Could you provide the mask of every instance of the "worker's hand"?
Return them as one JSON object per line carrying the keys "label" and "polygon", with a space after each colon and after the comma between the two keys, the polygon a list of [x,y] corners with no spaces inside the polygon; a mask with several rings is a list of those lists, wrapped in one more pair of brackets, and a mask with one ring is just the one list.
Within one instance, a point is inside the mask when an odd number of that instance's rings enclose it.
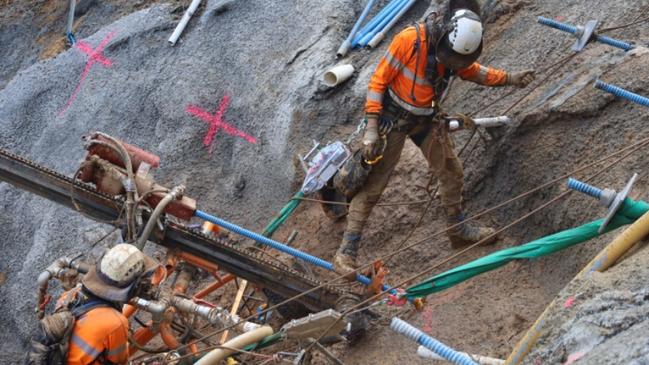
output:
{"label": "worker's hand", "polygon": [[378,120],[375,118],[368,118],[366,127],[362,142],[362,147],[363,157],[367,160],[374,160],[380,155],[379,146]]}
{"label": "worker's hand", "polygon": [[470,117],[464,114],[458,113],[454,115],[446,118],[449,120],[457,120],[461,122],[462,126],[463,129],[472,130],[476,128],[476,125],[474,120]]}
{"label": "worker's hand", "polygon": [[535,80],[536,75],[534,70],[527,70],[525,71],[508,73],[507,78],[507,85],[517,86],[522,88],[527,86]]}

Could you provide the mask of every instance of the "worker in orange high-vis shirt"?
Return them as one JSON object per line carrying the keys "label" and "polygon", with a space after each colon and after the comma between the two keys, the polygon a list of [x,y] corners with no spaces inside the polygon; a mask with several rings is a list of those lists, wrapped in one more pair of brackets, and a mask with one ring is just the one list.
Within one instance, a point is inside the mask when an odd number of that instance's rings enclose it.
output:
{"label": "worker in orange high-vis shirt", "polygon": [[342,242],[334,258],[334,266],[338,272],[343,273],[354,270],[362,231],[373,208],[378,201],[400,157],[407,136],[419,147],[426,158],[430,168],[437,178],[442,205],[446,208],[448,225],[453,227],[448,232],[452,247],[457,248],[472,244],[491,236],[495,239],[495,230],[468,222],[460,224],[464,219],[462,206],[463,168],[457,156],[438,102],[446,90],[452,77],[456,76],[468,81],[489,86],[503,86],[510,85],[525,87],[535,79],[534,71],[511,73],[483,66],[476,62],[482,50],[483,29],[478,1],[472,0],[451,0],[443,18],[434,13],[428,16],[425,22],[408,27],[395,36],[386,53],[380,61],[369,83],[365,108],[367,123],[363,139],[363,163],[371,166],[371,171],[360,191],[352,198]]}
{"label": "worker in orange high-vis shirt", "polygon": [[[123,305],[138,294],[138,287],[159,265],[152,259],[146,256],[134,246],[129,244],[119,244],[106,252],[98,262],[90,268],[81,281],[81,285],[63,294],[57,302],[55,313],[44,318],[41,322],[42,335],[36,341],[32,340],[32,351],[29,355],[27,364],[50,364],[53,357],[60,357],[68,365],[111,364],[128,364],[128,334],[129,324],[127,319],[121,312]],[[52,348],[56,348],[59,353],[52,353]]]}

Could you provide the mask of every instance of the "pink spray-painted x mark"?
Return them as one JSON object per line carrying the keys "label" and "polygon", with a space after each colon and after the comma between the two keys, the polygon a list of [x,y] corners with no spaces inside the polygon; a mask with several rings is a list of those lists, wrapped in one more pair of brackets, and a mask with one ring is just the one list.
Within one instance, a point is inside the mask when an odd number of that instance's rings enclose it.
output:
{"label": "pink spray-painted x mark", "polygon": [[80,90],[92,67],[95,63],[99,63],[108,69],[113,65],[112,61],[104,56],[103,52],[106,46],[110,41],[116,32],[114,31],[108,34],[94,50],[90,45],[83,41],[76,42],[76,48],[80,50],[88,56],[87,61],[81,74],[78,82],[70,97],[63,108],[59,113],[59,117],[63,116],[76,99]]}
{"label": "pink spray-painted x mark", "polygon": [[212,153],[213,145],[213,141],[219,129],[221,129],[228,134],[245,139],[249,143],[254,144],[257,142],[256,138],[246,133],[227,123],[222,119],[228,106],[230,98],[226,94],[221,101],[218,109],[215,114],[211,114],[198,106],[192,105],[187,106],[186,111],[201,119],[209,124],[209,128],[204,138],[203,142],[204,146],[209,148],[209,153]]}

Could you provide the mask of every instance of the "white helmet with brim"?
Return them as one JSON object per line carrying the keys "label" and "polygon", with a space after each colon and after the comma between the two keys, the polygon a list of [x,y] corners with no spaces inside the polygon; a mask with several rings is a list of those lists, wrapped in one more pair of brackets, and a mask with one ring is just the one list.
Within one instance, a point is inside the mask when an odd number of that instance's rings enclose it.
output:
{"label": "white helmet with brim", "polygon": [[[468,67],[478,59],[482,51],[483,41],[483,25],[481,19],[476,10],[479,12],[479,8],[470,2],[465,2],[450,4],[449,10],[450,14],[447,15],[443,33],[438,40],[436,48],[436,57],[438,62],[451,69],[456,70]],[[461,8],[457,6],[467,6],[467,8]]]}
{"label": "white helmet with brim", "polygon": [[97,264],[92,266],[82,279],[82,285],[94,295],[107,301],[123,303],[127,302],[134,285],[142,275],[151,272],[160,265],[152,259],[145,255],[132,244],[119,244],[107,251],[100,259]]}

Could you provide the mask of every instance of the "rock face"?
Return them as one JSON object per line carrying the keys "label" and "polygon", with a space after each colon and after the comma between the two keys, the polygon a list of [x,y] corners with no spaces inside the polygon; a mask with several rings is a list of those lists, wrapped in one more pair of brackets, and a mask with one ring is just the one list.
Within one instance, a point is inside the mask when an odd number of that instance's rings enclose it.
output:
{"label": "rock face", "polygon": [[[206,3],[205,9],[194,17],[175,48],[166,42],[178,20],[171,5],[159,5],[131,14],[101,28],[72,48],[51,59],[24,68],[0,92],[0,139],[2,146],[64,173],[73,173],[84,154],[80,136],[93,131],[102,131],[159,155],[162,162],[157,178],[164,185],[186,184],[189,195],[200,201],[200,208],[258,230],[294,192],[294,151],[303,141],[293,139],[296,128],[305,128],[312,137],[319,138],[335,125],[348,120],[359,108],[346,108],[335,96],[320,105],[320,115],[303,106],[318,93],[322,71],[336,62],[332,51],[341,36],[334,30],[335,18],[353,21],[352,1],[311,2],[275,1],[215,1]],[[0,190],[3,256],[0,260],[1,271],[8,273],[7,283],[3,285],[1,322],[12,328],[0,336],[12,334],[11,346],[26,337],[31,326],[36,275],[55,257],[84,250],[94,237],[100,237],[108,228],[85,220],[79,215],[2,183]],[[223,114],[223,122],[246,133],[250,138],[239,137],[226,126],[217,129],[210,151],[202,142],[210,124],[195,115],[201,112],[215,116],[224,97],[230,100]],[[88,49],[96,50],[104,42],[106,47],[89,65]]]}
{"label": "rock face", "polygon": [[[0,146],[70,175],[84,154],[79,136],[98,129],[161,156],[162,165],[156,176],[162,185],[185,184],[200,208],[258,231],[295,191],[301,177],[294,153],[307,151],[311,139],[330,141],[351,132],[360,118],[367,82],[386,45],[377,51],[355,51],[346,62],[352,62],[358,71],[349,82],[331,91],[320,82],[325,69],[336,64],[335,52],[360,12],[364,3],[350,0],[294,1],[221,0],[204,2],[174,48],[166,42],[183,10],[171,4],[140,4],[143,9],[112,22],[120,7],[92,13],[105,2],[90,3],[89,24],[80,30],[81,47],[71,48],[50,59],[37,62],[37,46],[30,40],[39,33],[27,22],[5,21],[0,29]],[[465,82],[456,82],[445,104],[446,111],[491,116],[507,113],[516,123],[510,128],[493,132],[472,143],[465,153],[466,209],[478,212],[643,139],[649,117],[644,109],[591,88],[596,77],[643,94],[647,88],[646,65],[649,56],[641,50],[627,54],[602,44],[591,44],[581,53],[567,60],[573,40],[566,34],[535,24],[536,15],[560,16],[562,21],[581,24],[593,17],[608,20],[606,26],[630,23],[646,11],[647,1],[562,1],[488,0],[483,3],[488,24],[482,63],[509,70],[536,69],[539,77],[529,90],[489,89]],[[427,314],[407,318],[449,344],[468,352],[504,358],[543,308],[610,237],[606,237],[550,257],[488,274],[430,300]],[[37,275],[55,258],[84,252],[110,228],[3,183],[0,187],[1,271],[7,278],[0,286],[0,321],[6,329],[0,333],[1,352],[10,364],[18,357],[34,324],[33,311]],[[604,214],[589,199],[575,195],[553,205],[506,232],[498,247],[522,243]],[[367,261],[397,249],[417,219],[419,208],[376,209],[367,228],[361,256]],[[346,364],[417,362],[414,345],[379,327],[372,343],[364,343],[346,353]],[[340,238],[341,223],[329,223],[317,207],[302,207],[299,219],[287,228],[300,228],[300,246],[329,260]],[[428,196],[416,186],[427,183],[425,164],[416,148],[409,143],[385,195],[386,201],[423,200]],[[645,198],[649,162],[635,154],[605,170],[595,181],[598,185],[620,188],[633,171],[641,174],[635,198]],[[391,264],[391,282],[410,276],[449,255],[445,240]],[[559,194],[564,188],[558,184],[530,195],[484,218],[495,226],[503,226]],[[629,313],[642,310],[642,305],[633,306],[644,294],[640,290],[619,288],[606,295],[625,301],[624,328],[608,337],[620,344],[642,330],[644,323]],[[218,129],[210,150],[202,144],[209,125],[199,116],[215,115],[223,105],[223,122],[246,134],[225,128]],[[420,239],[443,227],[442,209],[433,209],[412,239]],[[645,40],[649,31],[641,25],[618,30],[608,35],[630,40]],[[606,341],[593,340],[589,357],[613,358]],[[423,16],[430,3],[420,1],[396,29]],[[577,344],[603,337],[601,333],[582,326]],[[487,253],[494,248],[481,248],[464,259],[468,260]],[[0,7],[0,12],[15,12],[16,2]],[[456,139],[459,149],[469,134],[459,132]],[[101,54],[87,55],[105,41]],[[591,176],[597,169],[591,169],[576,177]],[[552,348],[554,340],[549,337],[542,345]],[[623,346],[611,346],[612,351],[623,352]]]}

